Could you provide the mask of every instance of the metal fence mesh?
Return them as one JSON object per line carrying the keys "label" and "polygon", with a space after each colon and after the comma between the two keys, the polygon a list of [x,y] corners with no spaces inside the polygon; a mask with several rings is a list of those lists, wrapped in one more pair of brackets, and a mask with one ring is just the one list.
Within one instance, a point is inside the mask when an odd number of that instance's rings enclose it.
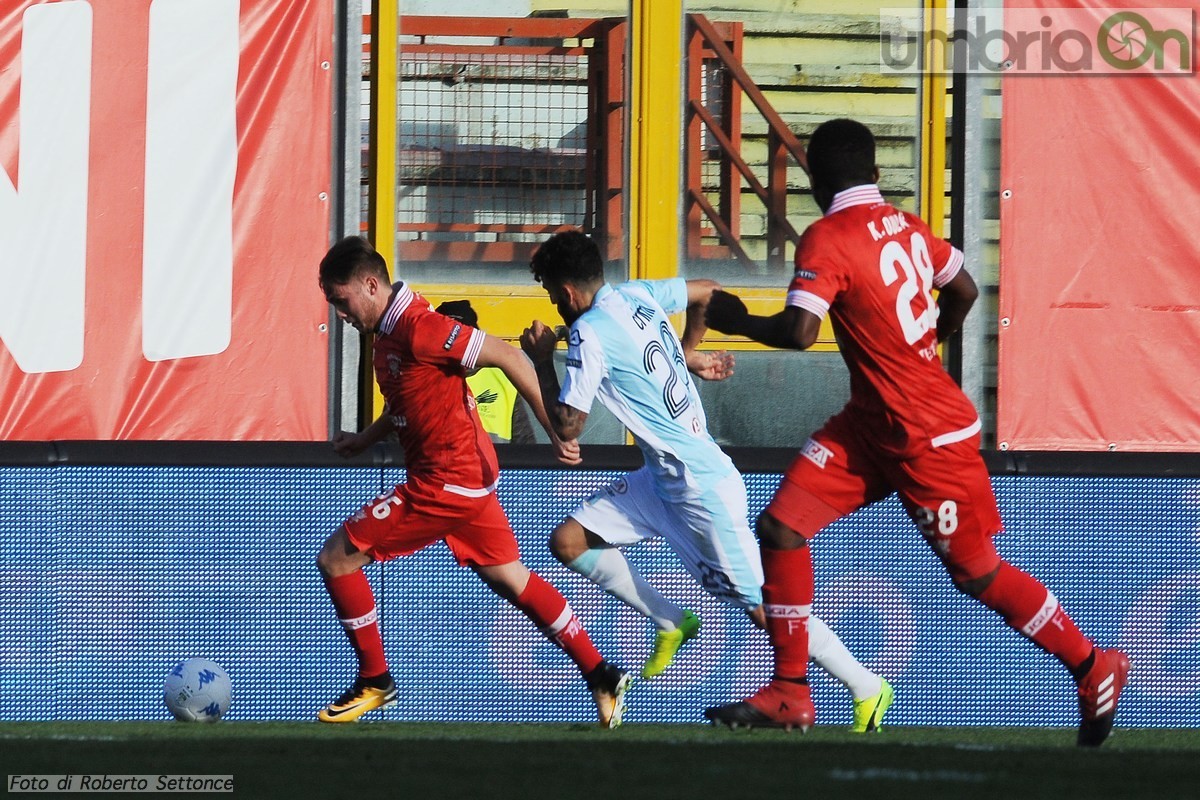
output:
{"label": "metal fence mesh", "polygon": [[402,52],[399,95],[398,226],[400,240],[461,241],[535,241],[542,232],[566,225],[587,226],[588,56],[525,52],[506,53],[488,49],[455,47],[442,51]]}

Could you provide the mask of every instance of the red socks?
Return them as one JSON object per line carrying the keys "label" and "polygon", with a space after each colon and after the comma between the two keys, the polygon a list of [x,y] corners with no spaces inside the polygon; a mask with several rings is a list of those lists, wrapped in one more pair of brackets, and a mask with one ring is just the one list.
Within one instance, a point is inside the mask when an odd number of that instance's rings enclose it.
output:
{"label": "red socks", "polygon": [[359,675],[363,678],[375,677],[388,671],[378,624],[376,607],[372,591],[366,575],[360,570],[345,575],[325,579],[325,586],[331,598],[340,623],[345,629],[359,662]]}
{"label": "red socks", "polygon": [[1077,669],[1092,652],[1092,643],[1086,639],[1060,605],[1056,597],[1038,580],[1006,562],[1002,561],[995,579],[977,598],[991,609],[1002,615],[1008,624],[1061,661],[1071,670]]}
{"label": "red socks", "polygon": [[551,585],[535,573],[530,572],[529,580],[523,592],[514,602],[515,606],[535,623],[545,635],[563,649],[585,675],[597,667],[603,659],[564,597]]}
{"label": "red socks", "polygon": [[809,653],[808,623],[814,596],[814,580],[810,549],[806,546],[790,550],[760,548],[765,577],[763,589],[768,634],[774,652],[776,676],[787,679],[798,679],[806,676]]}
{"label": "red socks", "polygon": [[[332,600],[338,617],[358,658],[360,678],[368,678],[380,675],[388,671],[378,624],[375,602],[367,576],[360,570],[349,574],[325,580],[325,586]],[[585,675],[603,660],[565,599],[556,589],[535,573],[531,573],[528,584],[514,605],[533,621],[551,639],[563,649]]]}

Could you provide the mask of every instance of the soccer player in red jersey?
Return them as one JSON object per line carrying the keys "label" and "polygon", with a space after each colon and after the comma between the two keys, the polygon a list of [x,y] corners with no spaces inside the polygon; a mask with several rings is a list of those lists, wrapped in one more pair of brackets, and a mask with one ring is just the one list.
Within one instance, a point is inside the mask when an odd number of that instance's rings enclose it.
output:
{"label": "soccer player in red jersey", "polygon": [[1129,660],[1123,652],[1092,646],[1043,583],[1000,558],[991,539],[1003,529],[986,466],[979,453],[980,422],[972,403],[943,369],[936,346],[959,329],[979,290],[963,268],[963,253],[932,234],[922,219],[888,205],[879,193],[874,138],[859,122],[843,119],[824,123],[812,135],[807,152],[813,195],[825,216],[807,228],[796,249],[796,268],[783,310],[772,316],[752,316],[738,297],[721,291],[710,300],[706,322],[716,331],[743,335],[772,347],[805,350],[815,342],[822,319],[828,314],[850,375],[851,396],[847,405],[808,440],[788,469],[777,492],[757,522],[765,574],[764,598],[776,668],[773,680],[747,700],[706,710],[706,718],[733,726],[808,727],[815,717],[805,675],[808,658],[807,620],[813,599],[813,570],[807,541],[830,523],[895,491],[958,588],[1001,615],[1008,624],[1060,660],[1076,678],[1081,716],[1077,744],[1097,747],[1111,732],[1118,698],[1128,676]]}
{"label": "soccer player in red jersey", "polygon": [[337,614],[358,657],[359,675],[353,686],[317,715],[324,722],[348,722],[394,701],[397,691],[384,655],[373,594],[361,567],[412,553],[433,542],[444,540],[460,565],[469,567],[497,594],[517,607],[572,659],[585,677],[604,727],[616,727],[621,722],[630,675],[601,657],[562,594],[520,562],[517,541],[495,494],[499,471],[495,449],[480,421],[465,375],[476,367],[499,367],[518,389],[550,436],[559,459],[568,464],[580,464],[578,442],[558,440],[550,427],[533,367],[520,350],[465,324],[435,312],[429,303],[402,281],[392,285],[384,259],[361,237],[348,237],[333,245],[320,264],[320,286],[339,317],[360,331],[374,334],[373,359],[375,374],[387,405],[382,416],[359,434],[340,432],[332,442],[339,455],[352,456],[395,431],[404,450],[407,481],[366,505],[327,538],[316,560]]}

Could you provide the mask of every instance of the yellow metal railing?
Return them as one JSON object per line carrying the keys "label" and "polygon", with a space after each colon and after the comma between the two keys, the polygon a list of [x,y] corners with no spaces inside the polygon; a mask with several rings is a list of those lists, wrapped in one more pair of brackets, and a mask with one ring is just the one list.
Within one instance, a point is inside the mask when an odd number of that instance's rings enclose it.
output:
{"label": "yellow metal railing", "polygon": [[[399,0],[371,0],[371,12],[374,26],[372,31],[370,101],[371,107],[370,126],[368,210],[368,238],[395,273],[397,196],[395,161],[398,125],[396,102],[398,82],[398,46]],[[384,406],[384,401],[373,374],[369,358],[363,358],[362,380],[373,389],[363,396],[359,411],[360,423],[365,426],[380,414]]]}
{"label": "yellow metal railing", "polygon": [[631,277],[646,279],[672,277],[678,273],[680,220],[682,95],[681,72],[684,15],[682,0],[635,0],[631,4],[631,56],[630,191],[629,260]]}
{"label": "yellow metal railing", "polygon": [[922,75],[920,120],[921,124],[919,186],[920,214],[935,235],[944,236],[946,147],[946,76],[945,49],[947,18],[945,0],[924,0],[925,68]]}

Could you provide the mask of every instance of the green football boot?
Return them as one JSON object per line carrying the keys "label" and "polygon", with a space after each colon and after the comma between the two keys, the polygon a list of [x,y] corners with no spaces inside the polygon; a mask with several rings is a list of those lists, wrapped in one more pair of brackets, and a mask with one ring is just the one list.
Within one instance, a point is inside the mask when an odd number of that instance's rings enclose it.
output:
{"label": "green football boot", "polygon": [[652,653],[643,666],[641,675],[643,679],[651,679],[661,674],[669,667],[678,651],[684,643],[696,637],[701,627],[701,619],[692,612],[685,609],[683,619],[674,630],[657,632]]}

